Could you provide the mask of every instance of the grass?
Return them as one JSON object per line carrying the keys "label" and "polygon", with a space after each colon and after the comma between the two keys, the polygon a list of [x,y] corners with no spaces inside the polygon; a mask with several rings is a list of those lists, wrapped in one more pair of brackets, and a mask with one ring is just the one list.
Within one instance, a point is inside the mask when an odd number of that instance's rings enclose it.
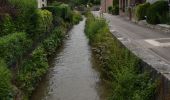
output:
{"label": "grass", "polygon": [[156,82],[150,77],[150,73],[145,71],[141,71],[140,68],[139,59],[127,49],[114,37],[112,35],[109,31],[108,25],[107,24],[105,20],[101,18],[95,18],[92,14],[88,13],[87,18],[85,32],[87,36],[95,54],[96,58],[99,60],[100,64],[100,68],[102,71],[102,76],[103,76],[105,80],[109,81],[111,89],[111,95],[107,98],[110,100],[151,100],[155,92],[156,86]]}

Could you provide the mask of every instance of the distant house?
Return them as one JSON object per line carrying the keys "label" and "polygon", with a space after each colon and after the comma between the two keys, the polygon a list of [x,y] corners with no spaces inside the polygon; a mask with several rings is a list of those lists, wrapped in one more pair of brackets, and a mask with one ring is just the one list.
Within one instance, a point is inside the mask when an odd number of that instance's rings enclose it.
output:
{"label": "distant house", "polygon": [[108,7],[111,6],[112,6],[113,2],[113,0],[101,0],[101,8],[102,12],[108,12]]}
{"label": "distant house", "polygon": [[38,8],[46,7],[47,5],[47,0],[37,0],[38,4]]}

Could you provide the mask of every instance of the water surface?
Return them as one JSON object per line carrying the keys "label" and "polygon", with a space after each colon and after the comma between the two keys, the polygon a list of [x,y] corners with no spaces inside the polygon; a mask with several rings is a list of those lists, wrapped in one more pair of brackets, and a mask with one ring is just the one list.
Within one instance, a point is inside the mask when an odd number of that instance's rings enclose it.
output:
{"label": "water surface", "polygon": [[97,66],[96,65],[93,60],[92,55],[92,53],[89,44],[88,46],[88,41],[84,33],[85,21],[84,19],[82,22],[75,26],[73,28],[68,34],[69,35],[68,39],[64,42],[63,46],[59,52],[57,53],[55,57],[51,62],[50,68],[47,74],[44,78],[40,83],[40,84],[37,88],[33,94],[32,99],[33,100],[101,100],[101,95],[100,91],[103,91],[98,83],[100,83],[100,77],[99,73],[93,68]]}

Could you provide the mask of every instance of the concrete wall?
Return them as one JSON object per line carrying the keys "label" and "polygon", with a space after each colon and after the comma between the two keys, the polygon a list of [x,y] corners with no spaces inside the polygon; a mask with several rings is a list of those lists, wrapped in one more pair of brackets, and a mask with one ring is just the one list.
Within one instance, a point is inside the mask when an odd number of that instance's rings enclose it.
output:
{"label": "concrete wall", "polygon": [[38,4],[38,8],[46,7],[47,5],[47,0],[37,0]]}
{"label": "concrete wall", "polygon": [[103,12],[108,12],[108,7],[111,6],[112,6],[113,2],[113,0],[101,0],[101,7]]}

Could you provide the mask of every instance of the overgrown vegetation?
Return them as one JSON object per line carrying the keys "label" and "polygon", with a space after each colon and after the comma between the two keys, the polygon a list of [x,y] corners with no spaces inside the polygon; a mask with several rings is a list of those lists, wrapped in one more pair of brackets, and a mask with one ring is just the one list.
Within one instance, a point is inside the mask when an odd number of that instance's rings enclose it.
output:
{"label": "overgrown vegetation", "polygon": [[[16,97],[13,96],[19,97],[17,93],[23,92],[19,96],[21,99],[25,99],[27,100],[30,96],[32,92],[36,87],[41,78],[46,72],[48,68],[48,57],[51,56],[60,45],[65,34],[69,28],[73,25],[78,23],[82,19],[81,15],[77,12],[73,11],[68,5],[60,3],[56,3],[51,6],[46,8],[53,8],[51,9],[37,9],[37,5],[36,0],[2,0],[0,6],[0,63],[0,100],[8,100]],[[3,13],[1,11],[4,9]]]}
{"label": "overgrown vegetation", "polygon": [[59,47],[61,45],[62,39],[64,36],[66,32],[67,31],[63,28],[65,27],[57,27],[59,28],[55,28],[52,33],[51,36],[48,37],[43,43],[43,48],[44,48],[47,55],[48,56],[53,55],[51,54],[55,53],[57,47]]}
{"label": "overgrown vegetation", "polygon": [[109,30],[108,26],[105,20],[100,18],[95,18],[92,14],[88,14],[85,31],[86,34],[89,39],[90,43],[91,44],[96,57],[99,60],[100,64],[100,68],[102,72],[102,76],[110,83],[110,87],[112,88],[110,97],[107,99],[112,100],[152,100],[152,98],[155,92],[156,86],[156,85],[155,81],[151,78],[149,73],[144,71],[144,72],[139,69],[143,66],[139,66],[139,59],[122,45],[117,39],[113,37]]}
{"label": "overgrown vegetation", "polygon": [[135,9],[135,14],[137,18],[137,20],[142,20],[146,19],[148,7],[150,6],[150,3],[145,3],[143,4],[139,4]]}
{"label": "overgrown vegetation", "polygon": [[16,61],[22,56],[24,52],[27,52],[25,51],[29,49],[28,48],[32,46],[32,44],[31,46],[32,41],[26,38],[26,34],[22,32],[18,33],[15,33],[11,34],[1,37],[0,38],[0,57],[2,57],[8,65],[10,65]]}
{"label": "overgrown vegetation", "polygon": [[25,59],[20,67],[19,71],[18,72],[18,77],[17,79],[18,83],[18,87],[22,90],[24,91],[25,95],[26,96],[30,96],[32,92],[36,86],[37,84],[41,79],[42,75],[44,75],[46,72],[48,68],[48,64],[46,54],[43,48],[41,46],[39,47],[33,51],[31,55],[29,56],[32,56],[28,59]]}
{"label": "overgrown vegetation", "polygon": [[0,99],[3,100],[10,100],[12,98],[12,94],[11,91],[12,93],[12,88],[11,79],[11,77],[12,79],[11,74],[8,68],[7,67],[7,66],[1,58],[0,59]]}

